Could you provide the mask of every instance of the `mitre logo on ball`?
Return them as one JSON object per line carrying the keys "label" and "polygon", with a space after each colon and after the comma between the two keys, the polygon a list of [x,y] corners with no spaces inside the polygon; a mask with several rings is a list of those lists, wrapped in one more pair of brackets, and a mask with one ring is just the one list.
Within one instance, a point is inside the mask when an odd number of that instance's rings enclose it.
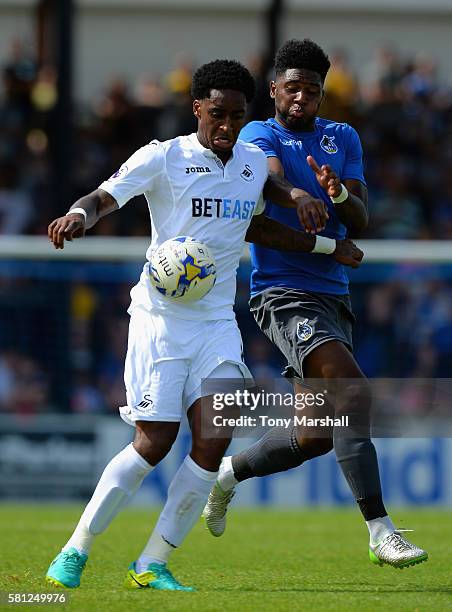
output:
{"label": "mitre logo on ball", "polygon": [[196,301],[204,297],[214,286],[216,279],[216,268],[215,261],[208,246],[192,237],[184,236],[179,236],[166,241],[155,250],[151,258],[150,273],[150,280],[153,287],[165,298],[183,303]]}

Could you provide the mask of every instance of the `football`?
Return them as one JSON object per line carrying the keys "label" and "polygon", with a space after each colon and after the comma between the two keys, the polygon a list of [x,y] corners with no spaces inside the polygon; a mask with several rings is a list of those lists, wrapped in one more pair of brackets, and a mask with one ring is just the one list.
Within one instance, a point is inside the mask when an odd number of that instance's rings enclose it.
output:
{"label": "football", "polygon": [[207,245],[191,237],[180,236],[168,240],[155,250],[151,258],[150,273],[151,284],[166,298],[183,303],[193,302],[202,298],[212,289],[216,280],[216,268],[215,261]]}

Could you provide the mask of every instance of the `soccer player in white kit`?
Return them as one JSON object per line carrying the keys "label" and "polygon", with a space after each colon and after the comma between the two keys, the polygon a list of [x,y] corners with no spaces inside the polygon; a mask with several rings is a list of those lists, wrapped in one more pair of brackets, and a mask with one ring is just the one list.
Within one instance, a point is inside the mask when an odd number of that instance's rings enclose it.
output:
{"label": "soccer player in white kit", "polygon": [[[243,379],[252,377],[242,359],[242,344],[233,309],[236,286],[236,273],[246,237],[276,248],[320,252],[333,251],[338,260],[356,268],[363,255],[350,241],[319,240],[316,236],[291,229],[265,217],[262,193],[268,174],[266,156],[257,146],[236,140],[245,120],[246,104],[254,95],[254,81],[247,69],[236,61],[217,60],[201,67],[193,77],[193,111],[198,120],[198,133],[163,142],[153,141],[133,154],[117,172],[93,192],[77,201],[68,213],[49,224],[49,237],[56,248],[63,248],[65,240],[79,238],[102,217],[121,207],[134,196],[144,194],[148,203],[152,226],[152,239],[140,280],[131,292],[129,340],[124,374],[128,406],[120,409],[122,418],[135,427],[135,440],[108,463],[70,539],[50,565],[45,579],[54,586],[77,588],[95,536],[102,533],[139,488],[143,480],[168,453],[177,435],[183,412],[187,411],[192,434],[192,447],[169,486],[167,500],[150,539],[138,559],[130,565],[125,584],[128,588],[147,588],[192,591],[176,580],[166,566],[170,553],[181,544],[199,517],[216,478],[219,465],[230,440],[230,432],[206,438],[201,433],[201,420],[212,408],[208,398],[204,397],[201,410],[201,380],[206,379]],[[205,297],[192,304],[181,304],[166,299],[150,284],[149,263],[153,252],[166,240],[179,235],[189,235],[208,245],[216,261],[217,279],[215,286]],[[297,189],[286,192],[276,185],[271,195],[284,206],[297,207]],[[325,209],[320,201],[312,207],[311,221],[313,233],[325,223]]]}

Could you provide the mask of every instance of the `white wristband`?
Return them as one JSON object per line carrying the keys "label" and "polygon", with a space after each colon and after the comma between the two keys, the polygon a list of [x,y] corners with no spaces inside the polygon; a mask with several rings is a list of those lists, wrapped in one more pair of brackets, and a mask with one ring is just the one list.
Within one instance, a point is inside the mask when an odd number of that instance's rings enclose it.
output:
{"label": "white wristband", "polygon": [[318,253],[329,254],[333,253],[336,249],[336,240],[321,236],[317,235],[316,240],[314,247],[310,253]]}
{"label": "white wristband", "polygon": [[341,183],[342,192],[336,197],[330,197],[331,201],[335,204],[338,204],[344,202],[349,196],[348,190],[347,189],[344,184]]}
{"label": "white wristband", "polygon": [[81,214],[84,216],[85,222],[87,218],[87,213],[84,209],[80,207],[77,207],[70,210],[66,213],[66,216],[75,213]]}

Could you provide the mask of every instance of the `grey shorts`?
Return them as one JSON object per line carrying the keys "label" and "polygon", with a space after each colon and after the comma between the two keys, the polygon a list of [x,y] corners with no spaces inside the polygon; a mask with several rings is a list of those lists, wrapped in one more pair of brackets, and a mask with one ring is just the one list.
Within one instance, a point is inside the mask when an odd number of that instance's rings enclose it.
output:
{"label": "grey shorts", "polygon": [[250,303],[250,309],[259,327],[264,333],[279,349],[287,359],[288,365],[282,374],[288,378],[303,379],[303,359],[319,345],[331,340],[337,340],[343,343],[351,351],[353,350],[352,341],[352,330],[355,319],[353,314],[349,295],[335,295],[312,293],[305,293],[300,290],[281,287],[272,287],[251,298]]}

